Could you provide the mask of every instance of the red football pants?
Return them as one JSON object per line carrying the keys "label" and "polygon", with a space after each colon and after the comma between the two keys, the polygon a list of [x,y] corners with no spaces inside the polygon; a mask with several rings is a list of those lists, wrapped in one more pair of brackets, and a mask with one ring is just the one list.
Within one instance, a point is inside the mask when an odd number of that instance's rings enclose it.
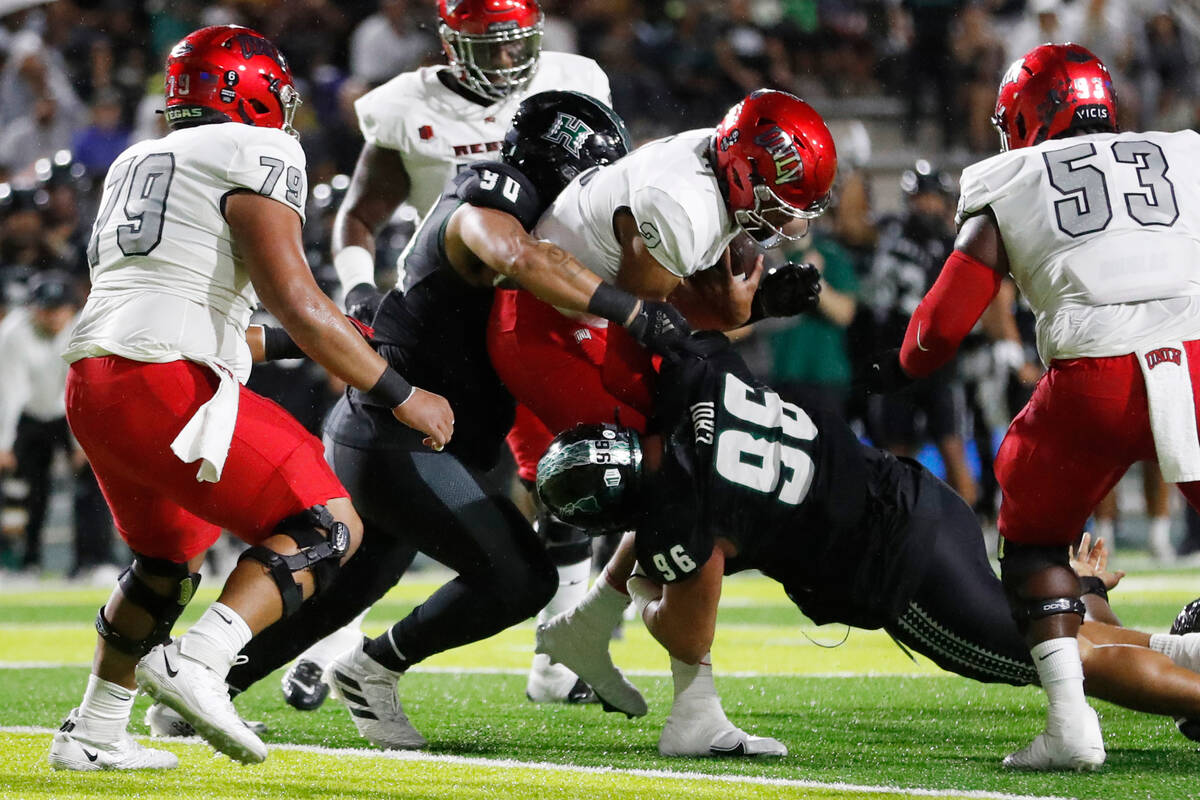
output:
{"label": "red football pants", "polygon": [[[1038,384],[1029,402],[1013,421],[1001,445],[995,463],[995,474],[1003,493],[998,522],[999,531],[1006,539],[1024,544],[1063,545],[1074,543],[1096,506],[1134,462],[1158,459],[1150,427],[1145,382],[1134,354],[1105,358],[1085,358],[1053,362]],[[1200,342],[1185,342],[1193,387],[1200,387]],[[1200,482],[1178,484],[1191,506],[1200,509]]]}
{"label": "red football pants", "polygon": [[92,467],[123,538],[135,552],[180,563],[199,555],[215,541],[224,527],[252,545],[268,537],[281,519],[348,494],[324,460],[322,444],[281,407],[241,386],[238,413],[231,445],[219,483],[197,482],[198,463],[183,463],[169,446],[196,410],[214,395],[218,378],[206,367],[184,360],[155,365],[112,356],[79,360],[69,368],[66,391],[67,418]]}
{"label": "red football pants", "polygon": [[[642,364],[611,360],[606,364],[609,338],[627,337],[623,331],[595,328],[566,316],[527,292],[506,290],[496,292],[488,329],[488,349],[494,368],[519,404],[508,442],[522,479],[536,480],[536,465],[555,434],[579,423],[620,423],[643,432],[645,428],[649,399],[647,375],[649,359]],[[624,357],[631,351],[624,346],[620,348]]]}

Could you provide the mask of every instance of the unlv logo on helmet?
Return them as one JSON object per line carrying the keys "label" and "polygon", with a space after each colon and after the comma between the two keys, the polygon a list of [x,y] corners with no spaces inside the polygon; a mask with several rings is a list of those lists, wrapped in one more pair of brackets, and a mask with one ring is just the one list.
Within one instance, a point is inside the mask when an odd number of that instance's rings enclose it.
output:
{"label": "unlv logo on helmet", "polygon": [[773,157],[776,171],[775,184],[784,184],[794,181],[801,177],[803,173],[803,164],[800,159],[798,148],[791,136],[777,126],[755,138],[755,143],[764,149]]}

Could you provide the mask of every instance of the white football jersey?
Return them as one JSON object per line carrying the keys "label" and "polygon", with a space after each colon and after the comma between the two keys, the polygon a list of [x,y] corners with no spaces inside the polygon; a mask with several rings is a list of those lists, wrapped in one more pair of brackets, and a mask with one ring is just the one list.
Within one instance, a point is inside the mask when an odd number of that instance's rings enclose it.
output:
{"label": "white football jersey", "polygon": [[630,209],[648,249],[662,267],[682,279],[714,265],[740,229],[729,213],[714,172],[705,155],[714,132],[711,128],[690,131],[648,143],[611,165],[582,173],[565,188],[539,221],[533,235],[563,247],[603,280],[613,283],[620,268],[621,249],[613,227],[613,214],[622,207]]}
{"label": "white football jersey", "polygon": [[958,221],[989,208],[999,226],[1013,277],[1036,314],[1039,351],[1043,360],[1121,355],[1166,341],[1200,339],[1200,186],[1193,177],[1200,167],[1200,134],[1187,132],[1106,133],[1060,139],[1003,153],[971,166],[962,172]]}
{"label": "white football jersey", "polygon": [[92,289],[64,356],[69,363],[81,358],[109,354],[155,363],[184,359],[223,362],[243,383],[250,372],[250,357],[244,336],[256,299],[248,273],[235,249],[223,211],[226,195],[244,190],[266,195],[292,208],[303,219],[306,194],[305,155],[298,141],[280,130],[232,123],[202,125],[175,131],[160,139],[141,141],[124,151],[109,170],[88,250]]}
{"label": "white football jersey", "polygon": [[355,107],[363,136],[368,144],[400,151],[411,183],[409,201],[423,218],[437,200],[449,180],[466,164],[484,160],[498,160],[501,144],[519,104],[527,96],[547,90],[570,90],[586,94],[611,105],[611,92],[607,76],[593,60],[565,53],[542,52],[535,75],[523,91],[486,106],[445,86],[437,74],[450,68],[445,66],[425,67],[396,77],[356,100]]}

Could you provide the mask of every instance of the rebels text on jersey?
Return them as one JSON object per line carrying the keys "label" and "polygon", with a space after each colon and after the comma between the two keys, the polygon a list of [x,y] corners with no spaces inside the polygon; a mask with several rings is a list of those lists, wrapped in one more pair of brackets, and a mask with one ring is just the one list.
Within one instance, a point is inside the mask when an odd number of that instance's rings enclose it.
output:
{"label": "rebels text on jersey", "polygon": [[[435,207],[422,223],[405,252],[401,286],[386,294],[374,319],[374,342],[380,355],[415,384],[445,397],[456,411],[456,434],[446,449],[472,467],[488,470],[498,458],[500,443],[512,424],[514,403],[493,369],[486,348],[486,330],[494,289],[468,284],[447,261],[444,247],[446,226],[452,214],[464,204],[496,209],[515,217],[528,232],[543,209],[535,188],[517,169],[500,162],[472,163],[449,183]],[[362,448],[389,447],[422,451],[422,434],[395,423],[389,410],[364,403],[361,393],[351,390],[326,423],[326,434],[340,443]]]}
{"label": "rebels text on jersey", "polygon": [[725,573],[756,568],[783,584],[794,601],[816,622],[840,621],[873,628],[886,624],[903,610],[922,577],[928,546],[909,535],[909,514],[920,499],[920,469],[860,443],[842,420],[783,401],[753,376],[735,353],[713,336],[717,351],[708,356],[665,365],[658,381],[654,427],[664,434],[664,459],[645,494],[653,496],[636,529],[638,561],[651,577],[667,583],[686,579],[710,557],[716,537],[728,539],[737,547],[737,555],[726,561]]}
{"label": "rebels text on jersey", "polygon": [[1036,314],[1038,345],[1043,360],[1123,355],[1165,341],[1200,339],[1200,211],[1200,186],[1192,177],[1200,160],[1200,136],[1191,130],[1176,133],[1138,132],[1093,134],[1053,140],[999,154],[969,167],[962,173],[958,220],[983,212],[991,213],[1000,231],[1013,277]]}
{"label": "rebels text on jersey", "polygon": [[305,155],[298,141],[279,130],[225,122],[177,130],[160,139],[139,142],[122,153],[109,170],[88,250],[92,289],[64,357],[70,363],[85,357],[115,355],[139,361],[160,363],[182,359],[220,362],[243,382],[249,376],[250,356],[244,334],[257,298],[224,216],[225,197],[244,190],[268,196],[293,209],[303,222],[306,196]]}
{"label": "rebels text on jersey", "polygon": [[433,207],[447,181],[469,163],[498,156],[502,141],[522,100],[533,94],[549,90],[570,90],[589,95],[611,106],[611,92],[606,74],[593,60],[571,54],[543,51],[535,74],[524,90],[495,103],[487,103],[447,83],[450,67],[427,67],[397,76],[358,99],[354,105],[362,132],[367,144],[400,151],[411,183],[409,201],[423,217]]}

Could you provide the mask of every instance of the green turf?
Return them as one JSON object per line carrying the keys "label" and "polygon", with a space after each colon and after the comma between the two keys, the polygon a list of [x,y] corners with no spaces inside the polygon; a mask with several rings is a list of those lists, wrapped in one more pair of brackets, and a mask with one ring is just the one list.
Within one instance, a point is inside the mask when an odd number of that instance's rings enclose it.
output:
{"label": "green turf", "polygon": [[[401,680],[401,696],[415,725],[430,739],[430,752],[464,757],[640,770],[656,769],[873,786],[882,785],[961,792],[980,791],[1120,800],[1200,797],[1200,753],[1166,721],[1098,703],[1110,757],[1101,774],[1081,776],[1008,773],[998,765],[1002,755],[1027,743],[1041,727],[1045,706],[1038,690],[981,685],[908,661],[881,633],[855,632],[843,647],[824,651],[804,637],[837,642],[844,628],[807,626],[775,587],[762,579],[730,580],[715,652],[719,687],[729,716],[749,731],[777,736],[792,749],[781,761],[663,760],[654,746],[670,702],[670,680],[660,675],[636,677],[652,708],[645,719],[628,720],[593,707],[535,706],[524,701],[522,675],[415,670]],[[0,798],[13,797],[615,797],[861,797],[826,789],[675,781],[617,773],[578,773],[275,751],[265,765],[240,769],[197,746],[179,748],[185,767],[169,776],[65,775],[51,772],[43,761],[49,734],[0,734]],[[86,663],[95,637],[89,622],[105,592],[0,593],[0,662]],[[0,670],[0,726],[54,727],[78,700],[86,679],[85,666]],[[346,713],[334,700],[313,714],[294,712],[281,702],[276,674],[237,700],[243,715],[269,722],[267,742],[345,748],[364,747]],[[1161,581],[1132,581],[1113,597],[1119,614],[1161,630],[1193,592],[1191,575],[1171,575]],[[430,660],[432,669],[523,668],[528,664],[532,635],[527,625],[483,643]],[[613,647],[616,662],[641,670],[666,670],[666,659],[639,626]],[[379,629],[433,586],[413,581],[393,594],[368,617],[368,629]],[[140,717],[147,701],[139,697],[133,732],[145,733]],[[845,677],[813,676],[840,672],[880,673]],[[206,594],[190,610],[194,615],[211,596]],[[732,678],[728,673],[771,673]]]}

